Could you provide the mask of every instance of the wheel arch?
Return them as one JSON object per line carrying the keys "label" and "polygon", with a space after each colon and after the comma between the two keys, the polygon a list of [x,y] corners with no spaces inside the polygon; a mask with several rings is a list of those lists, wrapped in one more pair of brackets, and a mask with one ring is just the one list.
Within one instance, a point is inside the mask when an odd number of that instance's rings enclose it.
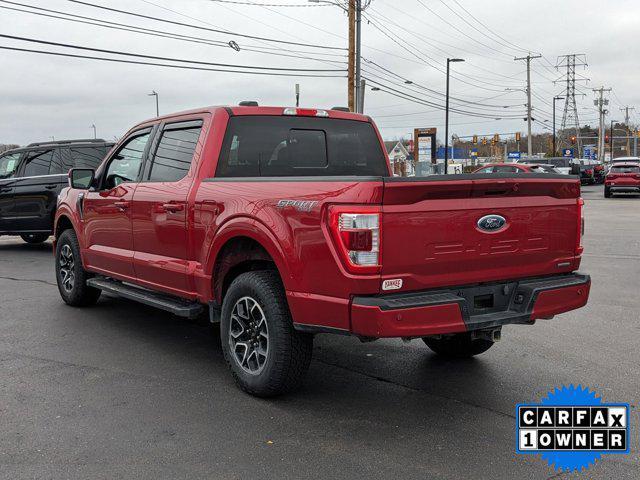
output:
{"label": "wheel arch", "polygon": [[258,221],[253,220],[244,222],[233,222],[233,225],[227,225],[218,232],[209,257],[210,270],[212,277],[213,300],[220,305],[227,288],[236,277],[242,273],[249,271],[262,270],[273,270],[277,272],[286,289],[289,267],[281,248],[273,235]]}

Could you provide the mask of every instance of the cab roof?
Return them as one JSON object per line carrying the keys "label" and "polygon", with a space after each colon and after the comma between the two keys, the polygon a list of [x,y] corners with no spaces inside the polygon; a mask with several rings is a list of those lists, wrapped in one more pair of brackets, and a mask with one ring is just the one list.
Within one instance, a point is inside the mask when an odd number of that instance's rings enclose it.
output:
{"label": "cab roof", "polygon": [[177,117],[202,113],[207,113],[214,114],[220,110],[225,110],[232,116],[255,116],[259,115],[270,116],[285,116],[285,110],[295,110],[299,112],[297,116],[318,116],[313,112],[324,111],[327,115],[322,117],[324,118],[351,120],[366,122],[371,122],[370,116],[328,108],[314,108],[298,107],[276,106],[253,106],[223,105],[221,106],[212,106],[177,112],[146,120],[139,124],[144,124],[154,122],[160,120],[168,120]]}

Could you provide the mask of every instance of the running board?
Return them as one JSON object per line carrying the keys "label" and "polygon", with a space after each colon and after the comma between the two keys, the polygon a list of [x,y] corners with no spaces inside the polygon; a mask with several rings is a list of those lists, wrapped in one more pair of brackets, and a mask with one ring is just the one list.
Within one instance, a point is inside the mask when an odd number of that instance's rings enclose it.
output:
{"label": "running board", "polygon": [[204,310],[204,306],[196,302],[192,302],[168,295],[159,293],[111,279],[103,277],[95,277],[87,280],[87,285],[101,290],[104,292],[112,294],[167,311],[177,316],[189,318],[197,318]]}

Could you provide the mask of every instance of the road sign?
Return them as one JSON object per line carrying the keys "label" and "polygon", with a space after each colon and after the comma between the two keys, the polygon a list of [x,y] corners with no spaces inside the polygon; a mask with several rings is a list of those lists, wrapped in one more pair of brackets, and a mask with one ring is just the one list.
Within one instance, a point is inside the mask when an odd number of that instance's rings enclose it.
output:
{"label": "road sign", "polygon": [[472,157],[477,157],[478,155],[478,150],[477,148],[473,148],[472,150],[471,148],[470,155]]}
{"label": "road sign", "polygon": [[511,159],[516,159],[516,160],[521,158],[521,153],[518,151],[514,151],[512,152],[508,152],[508,158]]}
{"label": "road sign", "polygon": [[574,158],[574,153],[573,149],[569,148],[565,148],[564,150],[563,148],[563,157],[568,158]]}

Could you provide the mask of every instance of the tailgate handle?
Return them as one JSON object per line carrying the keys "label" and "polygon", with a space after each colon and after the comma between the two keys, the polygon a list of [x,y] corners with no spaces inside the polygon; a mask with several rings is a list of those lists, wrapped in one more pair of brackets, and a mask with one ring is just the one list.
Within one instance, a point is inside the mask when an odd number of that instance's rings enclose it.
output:
{"label": "tailgate handle", "polygon": [[489,190],[485,191],[485,195],[503,195],[507,193],[508,193],[509,190],[505,189],[501,190]]}

